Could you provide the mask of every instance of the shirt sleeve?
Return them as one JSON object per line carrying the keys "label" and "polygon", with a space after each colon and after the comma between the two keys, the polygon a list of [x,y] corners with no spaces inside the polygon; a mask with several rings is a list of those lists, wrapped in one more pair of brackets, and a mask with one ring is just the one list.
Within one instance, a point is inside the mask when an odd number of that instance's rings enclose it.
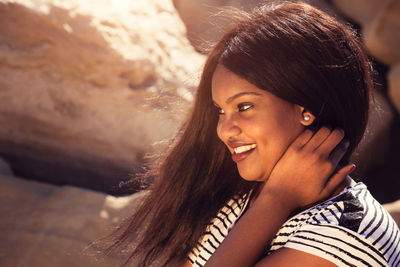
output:
{"label": "shirt sleeve", "polygon": [[192,249],[188,256],[189,261],[192,263],[193,267],[201,267],[205,265],[208,260],[223,241],[228,234],[230,230],[235,224],[245,210],[248,204],[250,194],[247,194],[241,197],[236,196],[229,200],[226,205],[222,207],[215,218],[211,222],[207,228],[203,236],[196,247]]}
{"label": "shirt sleeve", "polygon": [[341,226],[329,224],[305,224],[292,236],[284,246],[285,247],[294,249],[318,256],[334,263],[338,266],[355,266],[359,267],[368,266],[388,266],[387,262],[382,254],[371,242],[362,235]]}

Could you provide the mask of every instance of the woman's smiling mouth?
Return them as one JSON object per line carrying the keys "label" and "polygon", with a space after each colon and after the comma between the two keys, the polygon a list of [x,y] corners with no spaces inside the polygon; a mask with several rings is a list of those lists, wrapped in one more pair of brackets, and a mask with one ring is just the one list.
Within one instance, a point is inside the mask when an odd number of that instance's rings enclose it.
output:
{"label": "woman's smiling mouth", "polygon": [[248,151],[256,147],[258,145],[254,144],[250,144],[252,145],[245,145],[234,148],[234,153],[238,154],[241,153]]}
{"label": "woman's smiling mouth", "polygon": [[249,144],[251,145],[246,145],[240,146],[233,148],[234,152],[232,155],[232,159],[234,162],[238,162],[245,159],[257,146],[256,144]]}

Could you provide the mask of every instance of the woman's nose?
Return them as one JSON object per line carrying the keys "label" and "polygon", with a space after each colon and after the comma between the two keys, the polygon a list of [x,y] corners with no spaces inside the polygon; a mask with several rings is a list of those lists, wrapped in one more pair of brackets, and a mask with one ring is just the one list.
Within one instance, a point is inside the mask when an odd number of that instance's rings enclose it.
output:
{"label": "woman's nose", "polygon": [[232,137],[239,135],[241,132],[241,130],[236,120],[231,116],[229,117],[225,115],[221,118],[220,119],[218,123],[218,135],[221,140],[227,140]]}

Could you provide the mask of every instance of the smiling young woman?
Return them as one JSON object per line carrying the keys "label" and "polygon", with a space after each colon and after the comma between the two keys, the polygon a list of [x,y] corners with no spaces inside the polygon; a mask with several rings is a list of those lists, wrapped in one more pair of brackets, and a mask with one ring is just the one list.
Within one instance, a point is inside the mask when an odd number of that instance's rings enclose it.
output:
{"label": "smiling young woman", "polygon": [[232,154],[232,159],[236,162],[239,173],[242,178],[249,181],[265,181],[270,174],[275,164],[292,141],[304,130],[304,126],[310,125],[312,120],[305,121],[303,117],[305,109],[296,104],[284,100],[265,90],[263,90],[236,75],[221,65],[218,65],[214,73],[212,81],[212,93],[213,101],[219,112],[219,119],[217,127],[218,136],[224,143]]}
{"label": "smiling young woman", "polygon": [[355,182],[348,176],[355,166],[349,163],[349,158],[363,136],[367,121],[371,86],[370,66],[361,46],[353,32],[324,13],[304,3],[284,3],[285,4],[263,6],[246,15],[215,45],[206,62],[191,113],[159,167],[147,175],[156,178],[148,194],[131,218],[116,233],[116,239],[110,250],[123,248],[130,251],[125,265],[133,259],[141,266],[383,266],[398,266],[400,262],[400,232],[390,216],[370,194],[364,184]]}

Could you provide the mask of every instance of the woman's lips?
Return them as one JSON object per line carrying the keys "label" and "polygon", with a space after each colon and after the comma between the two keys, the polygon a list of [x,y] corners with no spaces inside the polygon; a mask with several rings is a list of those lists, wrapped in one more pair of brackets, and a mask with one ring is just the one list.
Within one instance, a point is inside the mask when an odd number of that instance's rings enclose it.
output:
{"label": "woman's lips", "polygon": [[255,150],[256,146],[256,144],[250,144],[252,145],[247,145],[234,148],[234,152],[232,155],[232,159],[234,162],[238,162],[243,160],[248,157],[249,154]]}

